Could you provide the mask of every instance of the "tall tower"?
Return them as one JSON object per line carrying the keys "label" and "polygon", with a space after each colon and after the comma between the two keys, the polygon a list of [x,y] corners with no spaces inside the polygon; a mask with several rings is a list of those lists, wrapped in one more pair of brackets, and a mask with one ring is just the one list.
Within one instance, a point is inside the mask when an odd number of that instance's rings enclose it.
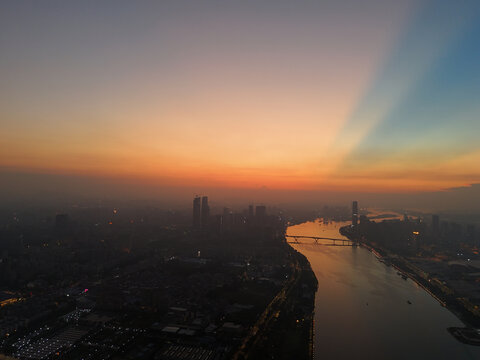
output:
{"label": "tall tower", "polygon": [[352,204],[352,225],[356,226],[358,223],[358,203],[357,201],[353,201]]}
{"label": "tall tower", "polygon": [[199,196],[195,196],[193,202],[193,225],[195,228],[199,228],[201,224],[201,199]]}
{"label": "tall tower", "polygon": [[207,226],[209,221],[210,211],[208,203],[208,198],[207,196],[203,196],[201,200],[201,225],[202,227],[206,227]]}

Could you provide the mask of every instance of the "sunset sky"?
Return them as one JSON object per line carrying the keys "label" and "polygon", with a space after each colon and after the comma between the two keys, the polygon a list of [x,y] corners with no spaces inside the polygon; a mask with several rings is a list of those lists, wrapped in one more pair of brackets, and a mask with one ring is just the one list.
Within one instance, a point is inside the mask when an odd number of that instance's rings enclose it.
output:
{"label": "sunset sky", "polygon": [[108,178],[165,186],[247,188],[391,192],[434,191],[480,183],[480,1],[404,1],[392,0],[346,1],[234,0],[202,1],[6,1],[0,3],[0,168],[10,173],[55,174]]}

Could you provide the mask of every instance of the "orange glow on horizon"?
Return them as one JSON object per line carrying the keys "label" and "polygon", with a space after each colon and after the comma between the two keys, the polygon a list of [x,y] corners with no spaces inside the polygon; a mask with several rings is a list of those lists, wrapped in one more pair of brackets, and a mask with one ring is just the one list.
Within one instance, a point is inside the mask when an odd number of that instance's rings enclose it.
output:
{"label": "orange glow on horizon", "polygon": [[[0,167],[14,171],[105,178],[119,183],[144,184],[169,187],[203,187],[368,192],[401,192],[436,191],[480,182],[480,151],[473,151],[476,139],[461,151],[453,139],[461,142],[465,134],[473,133],[470,122],[464,121],[465,132],[452,135],[451,128],[433,127],[432,138],[415,137],[418,127],[411,124],[402,142],[392,143],[388,132],[371,142],[368,136],[391,115],[436,60],[447,39],[453,40],[457,31],[439,24],[443,32],[424,39],[425,44],[407,58],[398,73],[390,74],[376,92],[370,93],[402,34],[418,6],[407,1],[372,7],[367,11],[345,13],[342,6],[335,11],[306,12],[300,17],[280,13],[258,18],[255,9],[248,15],[232,11],[205,13],[205,18],[188,12],[173,21],[162,11],[159,18],[145,29],[143,21],[132,27],[132,44],[122,35],[114,41],[102,20],[92,25],[96,35],[80,43],[68,41],[69,36],[58,36],[58,28],[53,26],[31,46],[22,41],[11,41],[9,54],[24,53],[22,67],[15,61],[5,62],[6,86],[1,97]],[[27,31],[26,41],[36,30],[30,20],[21,27],[12,22],[12,29]],[[476,113],[459,105],[454,115],[476,120]],[[437,118],[435,112],[424,119],[423,106],[411,123]],[[73,36],[84,36],[83,29],[66,29]],[[64,56],[51,56],[57,49],[63,49]],[[403,122],[400,116],[391,121]]]}

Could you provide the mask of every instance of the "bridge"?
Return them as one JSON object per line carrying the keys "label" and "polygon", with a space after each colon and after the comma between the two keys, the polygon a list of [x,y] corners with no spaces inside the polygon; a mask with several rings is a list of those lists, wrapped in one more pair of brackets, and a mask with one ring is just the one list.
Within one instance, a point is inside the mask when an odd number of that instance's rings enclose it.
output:
{"label": "bridge", "polygon": [[[338,238],[324,237],[314,236],[292,235],[284,235],[287,239],[287,243],[292,244],[305,244],[312,245],[335,246],[358,246],[357,242],[344,238]],[[313,242],[306,242],[301,240],[308,239],[313,240]],[[323,242],[319,240],[326,240],[330,242],[328,243]],[[289,241],[288,239],[294,239]]]}

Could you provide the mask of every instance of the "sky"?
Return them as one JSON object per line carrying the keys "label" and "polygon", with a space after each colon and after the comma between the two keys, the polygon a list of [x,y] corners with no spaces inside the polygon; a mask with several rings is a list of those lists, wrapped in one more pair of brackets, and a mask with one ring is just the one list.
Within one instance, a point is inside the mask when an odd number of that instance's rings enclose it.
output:
{"label": "sky", "polygon": [[480,181],[479,108],[477,97],[480,85],[480,2],[472,0],[402,1],[391,0],[341,1],[234,0],[158,1],[3,1],[0,6],[0,174],[3,194],[24,194],[27,189],[62,191],[52,179],[64,179],[57,184],[96,182],[151,188],[184,190],[189,194],[214,188],[227,190],[268,189],[275,192],[401,194],[437,193],[459,188],[475,188]]}

